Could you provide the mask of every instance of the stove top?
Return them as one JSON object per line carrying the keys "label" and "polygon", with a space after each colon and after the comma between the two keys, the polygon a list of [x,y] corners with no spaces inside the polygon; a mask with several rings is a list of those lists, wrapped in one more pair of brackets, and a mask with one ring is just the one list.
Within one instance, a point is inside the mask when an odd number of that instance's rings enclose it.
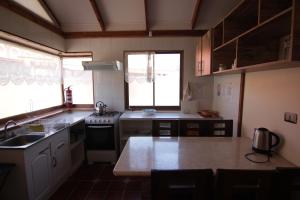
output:
{"label": "stove top", "polygon": [[107,112],[101,115],[98,113],[94,113],[89,116],[85,118],[85,123],[88,124],[113,124],[117,122],[119,118],[120,114],[119,112],[114,112],[116,111],[110,112],[112,111],[108,112]]}
{"label": "stove top", "polygon": [[96,112],[90,115],[92,117],[98,117],[96,118],[103,117],[112,117],[116,115],[119,115],[119,112],[115,111],[110,111],[108,112],[107,112],[103,114],[96,113]]}

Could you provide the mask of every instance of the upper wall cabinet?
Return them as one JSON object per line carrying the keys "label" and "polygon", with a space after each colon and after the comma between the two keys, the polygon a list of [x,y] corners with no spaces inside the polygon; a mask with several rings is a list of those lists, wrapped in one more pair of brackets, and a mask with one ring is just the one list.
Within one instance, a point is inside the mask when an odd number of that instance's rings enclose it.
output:
{"label": "upper wall cabinet", "polygon": [[296,0],[242,0],[213,30],[212,70],[214,74],[229,72],[249,71],[253,71],[300,66],[300,1]]}
{"label": "upper wall cabinet", "polygon": [[211,73],[211,31],[209,31],[199,39],[197,43],[196,52],[196,58],[195,75],[198,76],[210,75]]}

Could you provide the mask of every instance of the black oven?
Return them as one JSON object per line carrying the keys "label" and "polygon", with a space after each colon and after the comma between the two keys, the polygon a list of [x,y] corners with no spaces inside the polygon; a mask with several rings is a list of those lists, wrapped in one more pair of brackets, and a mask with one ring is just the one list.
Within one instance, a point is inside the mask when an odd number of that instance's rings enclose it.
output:
{"label": "black oven", "polygon": [[86,149],[89,150],[115,150],[115,132],[114,125],[112,124],[86,124]]}

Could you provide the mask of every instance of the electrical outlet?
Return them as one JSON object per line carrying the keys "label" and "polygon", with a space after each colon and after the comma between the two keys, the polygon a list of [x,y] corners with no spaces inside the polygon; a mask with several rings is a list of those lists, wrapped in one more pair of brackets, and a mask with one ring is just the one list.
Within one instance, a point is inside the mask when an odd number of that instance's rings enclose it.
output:
{"label": "electrical outlet", "polygon": [[298,118],[296,113],[285,112],[284,115],[284,121],[292,123],[297,124],[297,118]]}

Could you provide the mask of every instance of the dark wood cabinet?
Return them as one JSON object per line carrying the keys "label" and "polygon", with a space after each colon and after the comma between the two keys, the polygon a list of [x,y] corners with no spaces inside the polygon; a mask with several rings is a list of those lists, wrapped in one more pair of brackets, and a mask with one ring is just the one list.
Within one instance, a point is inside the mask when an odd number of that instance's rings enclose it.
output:
{"label": "dark wood cabinet", "polygon": [[180,121],[180,136],[187,136],[212,137],[232,137],[233,129],[233,120],[184,120]]}
{"label": "dark wood cabinet", "polygon": [[180,136],[208,136],[209,128],[209,126],[208,121],[204,120],[184,120],[180,121]]}
{"label": "dark wood cabinet", "polygon": [[166,137],[174,136],[178,136],[178,121],[176,120],[153,120],[152,125],[152,136],[168,136]]}
{"label": "dark wood cabinet", "polygon": [[201,55],[202,49],[202,38],[200,38],[197,40],[196,51],[195,66],[195,76],[201,76],[201,65],[202,53]]}
{"label": "dark wood cabinet", "polygon": [[197,43],[196,49],[196,53],[195,72],[195,76],[199,76],[210,75],[211,73],[211,31],[209,31],[199,39]]}

